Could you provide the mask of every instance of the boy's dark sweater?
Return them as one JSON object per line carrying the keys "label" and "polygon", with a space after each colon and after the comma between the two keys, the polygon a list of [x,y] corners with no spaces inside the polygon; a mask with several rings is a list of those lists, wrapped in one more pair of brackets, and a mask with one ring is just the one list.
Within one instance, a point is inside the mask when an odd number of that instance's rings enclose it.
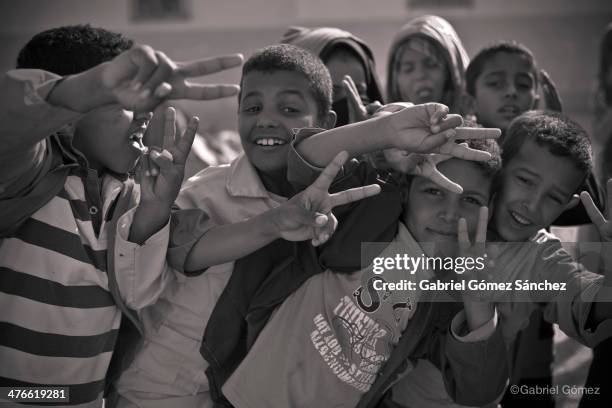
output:
{"label": "boy's dark sweater", "polygon": [[[207,374],[210,383],[211,395],[216,404],[228,404],[220,391],[222,386],[247,353],[274,310],[309,278],[329,268],[340,273],[350,273],[360,270],[364,261],[366,266],[370,260],[361,260],[361,242],[390,242],[396,235],[401,212],[399,189],[391,184],[383,181],[365,164],[352,161],[345,166],[345,173],[335,180],[329,191],[336,192],[362,185],[376,183],[382,187],[380,195],[335,208],[334,213],[339,222],[338,229],[328,243],[317,249],[308,242],[292,242],[277,240],[263,248],[237,261],[230,279],[215,307],[205,330],[200,352],[210,365]],[[295,186],[301,190],[307,185],[303,184]]]}

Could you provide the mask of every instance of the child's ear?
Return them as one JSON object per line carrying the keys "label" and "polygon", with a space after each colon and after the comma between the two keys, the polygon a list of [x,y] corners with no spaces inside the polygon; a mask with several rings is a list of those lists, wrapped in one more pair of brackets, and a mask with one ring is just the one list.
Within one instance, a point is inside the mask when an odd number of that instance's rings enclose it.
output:
{"label": "child's ear", "polygon": [[337,117],[337,115],[333,110],[329,110],[326,115],[322,123],[321,122],[321,127],[327,129],[333,129],[336,123]]}
{"label": "child's ear", "polygon": [[576,206],[580,202],[580,198],[578,194],[574,194],[570,199],[566,205],[564,211],[566,211]]}

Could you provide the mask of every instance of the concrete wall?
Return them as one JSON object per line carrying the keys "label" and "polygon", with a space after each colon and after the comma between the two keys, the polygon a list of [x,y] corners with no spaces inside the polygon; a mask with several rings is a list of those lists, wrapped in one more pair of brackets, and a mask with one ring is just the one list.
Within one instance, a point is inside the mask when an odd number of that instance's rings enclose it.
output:
{"label": "concrete wall", "polygon": [[[185,21],[156,24],[148,22],[135,23],[130,20],[132,3],[125,0],[54,0],[44,1],[26,0],[14,1],[0,0],[0,69],[5,70],[13,66],[18,50],[36,32],[54,26],[87,22],[123,32],[139,42],[158,47],[175,59],[188,59],[232,52],[242,52],[248,55],[255,49],[278,41],[286,27],[293,24],[314,26],[327,25],[348,29],[368,42],[375,51],[379,73],[384,81],[388,47],[394,34],[405,21],[420,14],[433,13],[445,17],[454,25],[470,55],[494,39],[515,39],[527,45],[535,54],[541,66],[547,70],[557,84],[568,111],[587,126],[589,121],[589,98],[597,66],[599,37],[606,24],[612,20],[612,0],[512,0],[473,0],[469,8],[410,8],[411,0],[192,0],[188,2],[192,18]],[[236,105],[234,99],[220,102],[188,103],[186,107],[203,116],[203,124],[223,128],[234,128]],[[239,80],[239,69],[205,79],[235,82]],[[215,118],[215,122],[207,121],[206,117]]]}

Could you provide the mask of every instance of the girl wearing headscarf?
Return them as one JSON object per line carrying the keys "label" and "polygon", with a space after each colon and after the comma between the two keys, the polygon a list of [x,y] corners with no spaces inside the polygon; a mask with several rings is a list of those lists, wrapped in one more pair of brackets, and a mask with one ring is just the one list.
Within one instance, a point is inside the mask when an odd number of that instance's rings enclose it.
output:
{"label": "girl wearing headscarf", "polygon": [[373,54],[369,46],[363,41],[349,32],[336,28],[324,27],[316,28],[294,27],[289,28],[283,36],[281,42],[295,45],[308,50],[321,58],[329,70],[332,78],[333,86],[333,101],[332,108],[337,114],[336,126],[341,126],[350,123],[349,116],[349,102],[343,81],[346,75],[350,76],[354,83],[357,92],[364,105],[377,101],[383,103],[382,89],[377,74]]}
{"label": "girl wearing headscarf", "polygon": [[417,104],[429,102],[438,102],[447,105],[452,113],[462,113],[462,100],[465,70],[469,62],[468,56],[456,32],[449,22],[440,17],[432,15],[425,15],[414,19],[405,24],[396,35],[392,43],[389,53],[387,77],[387,96],[389,102],[411,102]]}

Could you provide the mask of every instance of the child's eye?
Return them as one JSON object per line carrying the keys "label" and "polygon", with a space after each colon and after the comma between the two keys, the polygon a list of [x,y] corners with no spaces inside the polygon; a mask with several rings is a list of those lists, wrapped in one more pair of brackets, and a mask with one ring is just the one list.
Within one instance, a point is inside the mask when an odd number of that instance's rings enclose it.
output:
{"label": "child's eye", "polygon": [[464,197],[464,201],[470,204],[479,206],[479,207],[483,205],[480,200],[474,197],[473,197],[467,196],[469,197]]}
{"label": "child's eye", "polygon": [[407,74],[411,73],[414,69],[414,68],[413,64],[403,64],[401,67],[400,71],[405,74]]}
{"label": "child's eye", "polygon": [[433,188],[428,188],[424,190],[424,193],[431,195],[437,196],[441,196],[442,195],[442,191],[439,189],[435,188],[431,187]]}
{"label": "child's eye", "polygon": [[516,176],[516,178],[520,183],[528,186],[532,184],[530,180],[522,176]]}
{"label": "child's eye", "polygon": [[563,199],[555,195],[550,195],[549,197],[556,203],[560,205],[561,204],[563,204]]}
{"label": "child's eye", "polygon": [[260,111],[262,109],[257,105],[251,105],[249,106],[244,106],[242,110],[242,112],[249,113],[255,113]]}
{"label": "child's eye", "polygon": [[286,113],[299,113],[300,111],[300,110],[294,107],[288,106],[286,106],[282,108],[282,111]]}
{"label": "child's eye", "polygon": [[518,89],[523,90],[530,90],[532,87],[530,83],[518,83],[517,86]]}
{"label": "child's eye", "polygon": [[502,86],[502,82],[500,81],[488,81],[490,82],[486,82],[486,86],[493,88],[500,88]]}
{"label": "child's eye", "polygon": [[424,63],[424,66],[427,68],[436,68],[440,65],[438,61],[436,60],[430,59],[426,59]]}

